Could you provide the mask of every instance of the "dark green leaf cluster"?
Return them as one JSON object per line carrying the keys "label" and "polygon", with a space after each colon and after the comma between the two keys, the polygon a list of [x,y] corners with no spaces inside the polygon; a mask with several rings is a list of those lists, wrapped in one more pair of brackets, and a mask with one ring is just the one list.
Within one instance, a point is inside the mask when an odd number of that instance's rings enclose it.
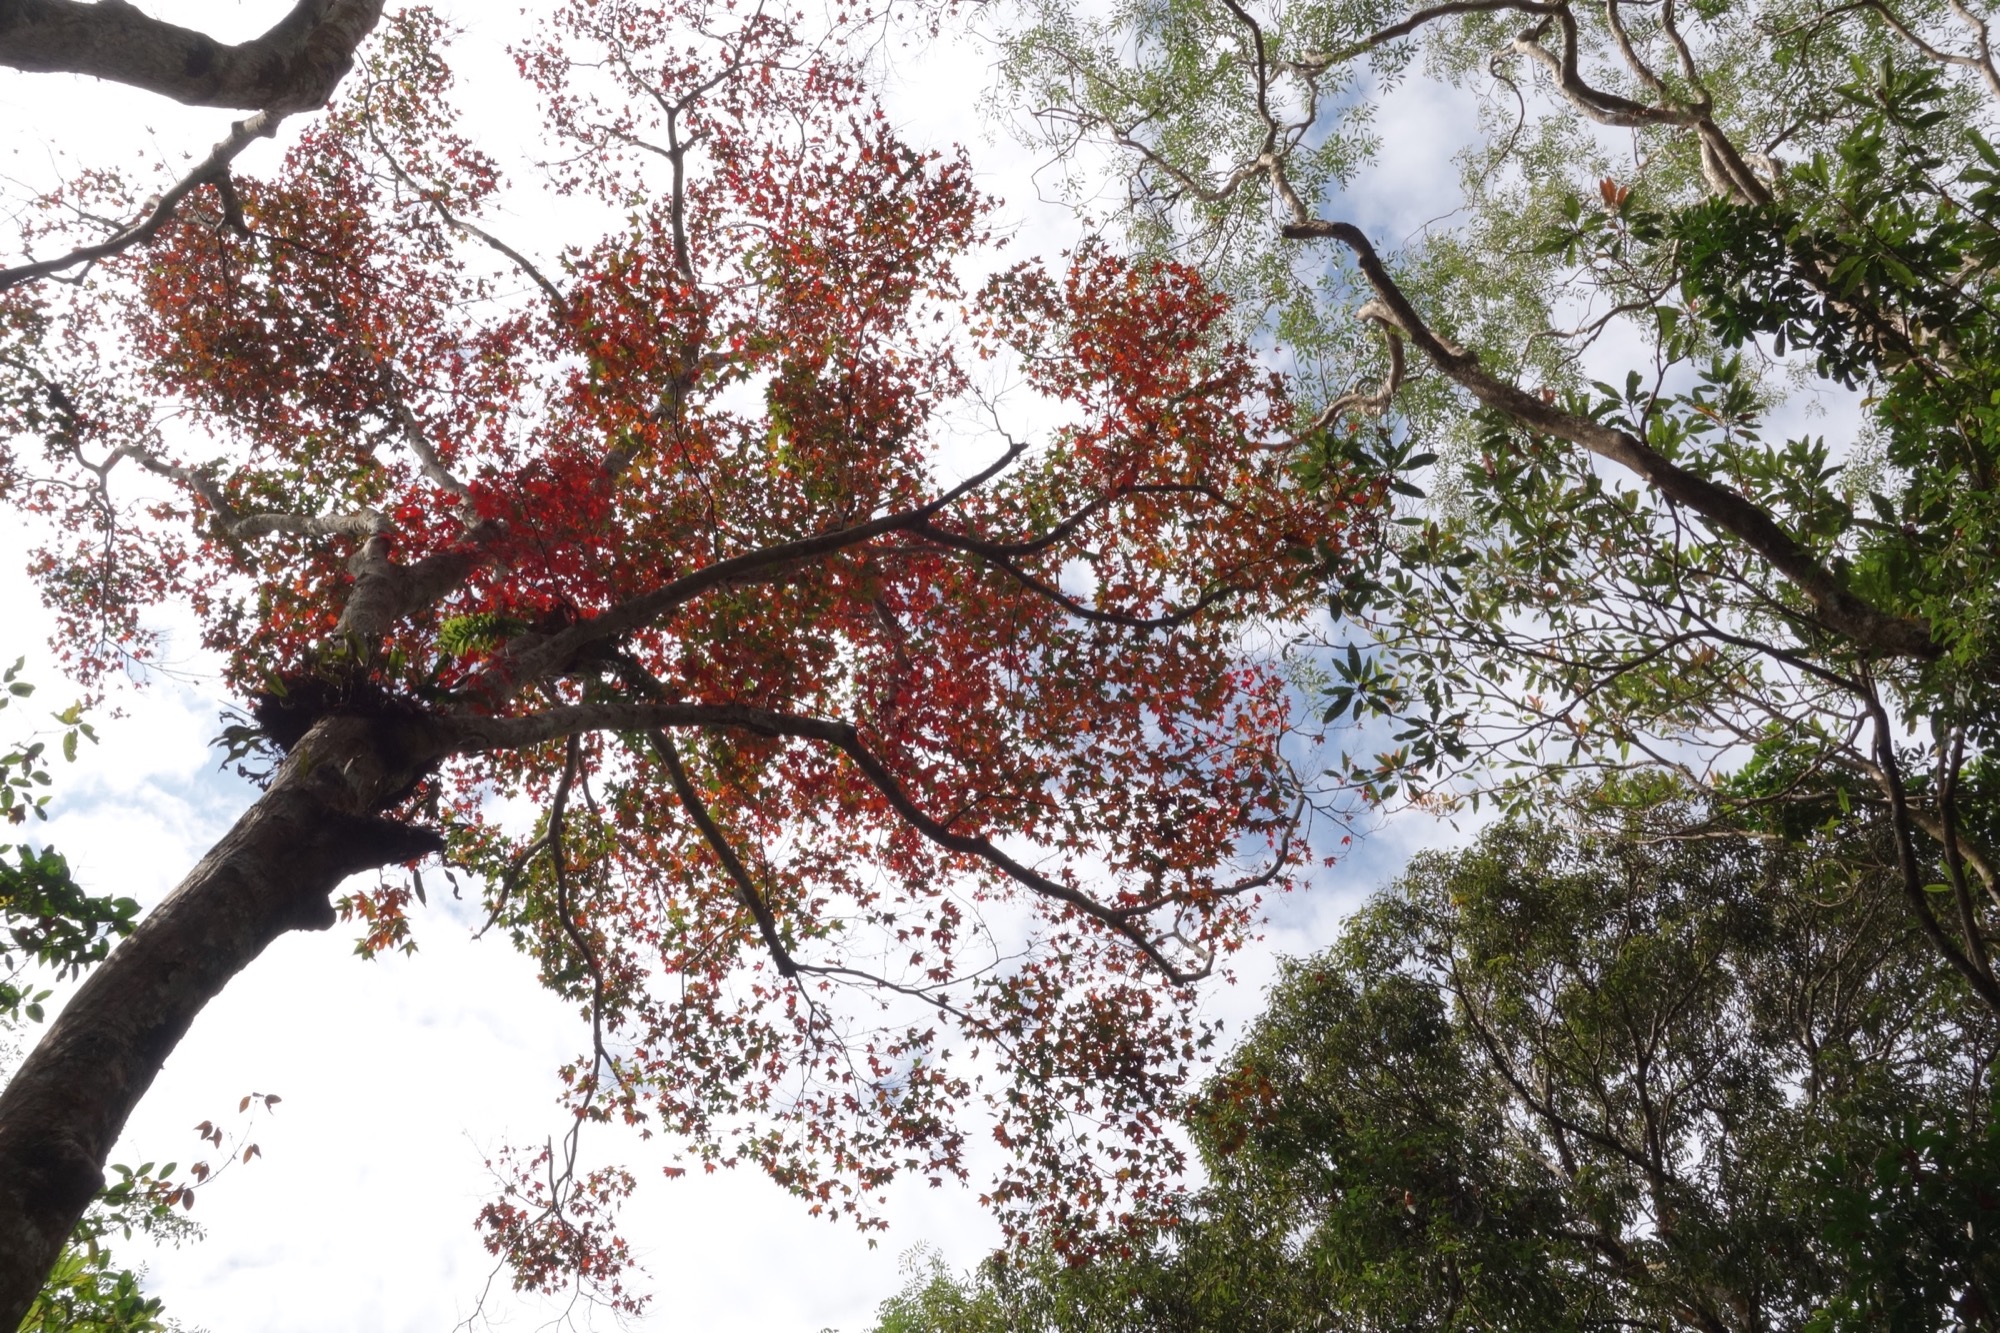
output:
{"label": "dark green leaf cluster", "polygon": [[24,843],[16,848],[11,860],[0,850],[0,928],[5,930],[4,952],[0,952],[0,968],[7,978],[0,981],[0,1014],[42,1021],[40,1002],[49,992],[44,990],[31,994],[15,983],[23,960],[48,970],[59,979],[75,976],[105,957],[115,940],[131,932],[139,907],[134,899],[90,896],[77,885],[64,858],[52,848],[37,849]]}
{"label": "dark green leaf cluster", "polygon": [[2000,1142],[1988,1073],[2000,1035],[1902,914],[1894,874],[1868,854],[1881,833],[1851,821],[1835,836],[1791,847],[1717,826],[1711,802],[1657,786],[1645,818],[1502,823],[1464,853],[1425,856],[1353,918],[1332,950],[1287,965],[1265,1012],[1207,1090],[1190,1124],[1210,1176],[1155,1244],[1074,1267],[1048,1251],[989,1266],[961,1283],[931,1266],[883,1309],[881,1331],[1234,1330],[1937,1330],[1994,1327],[2000,1282]]}

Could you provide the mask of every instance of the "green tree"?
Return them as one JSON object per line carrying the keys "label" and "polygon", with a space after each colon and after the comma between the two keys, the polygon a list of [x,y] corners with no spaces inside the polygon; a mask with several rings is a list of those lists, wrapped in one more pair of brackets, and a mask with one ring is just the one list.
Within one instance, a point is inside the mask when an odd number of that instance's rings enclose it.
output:
{"label": "green tree", "polygon": [[1352,919],[1333,949],[1286,966],[1264,1013],[1200,1098],[1190,1125],[1210,1180],[1186,1198],[1180,1220],[1149,1248],[1073,1267],[1050,1246],[957,1283],[932,1267],[884,1306],[880,1329],[1073,1330],[1708,1330],[1992,1328],[2000,1311],[2000,1177],[1989,1074],[2000,1032],[1902,910],[1888,835],[1860,824],[1798,846],[1702,827],[1709,810],[1655,787],[1649,817],[1508,821],[1461,853],[1424,855]]}
{"label": "green tree", "polygon": [[[1350,780],[1379,800],[1420,792],[1536,801],[1551,774],[1675,769],[1790,830],[1861,805],[1879,812],[1911,915],[1983,1002],[2000,1011],[1990,940],[1998,904],[1989,772],[1996,725],[2000,424],[2000,159],[1990,142],[2000,91],[1984,13],[1972,2],[1830,5],[1783,0],[1584,6],[1561,0],[1463,0],[1411,8],[1368,0],[1198,0],[1094,10],[1057,0],[1024,0],[1007,32],[1009,79],[1031,127],[1059,152],[1108,141],[1132,168],[1132,230],[1144,243],[1204,256],[1320,392],[1321,411],[1294,446],[1304,476],[1371,474],[1399,508],[1381,560],[1328,559],[1333,625],[1326,719],[1388,719],[1384,751],[1351,761]],[[1356,184],[1454,175],[1388,108],[1409,106],[1414,83],[1446,108],[1465,108],[1457,206],[1392,250],[1354,221],[1382,211]],[[1823,437],[1803,412],[1830,403],[1837,418]]]}

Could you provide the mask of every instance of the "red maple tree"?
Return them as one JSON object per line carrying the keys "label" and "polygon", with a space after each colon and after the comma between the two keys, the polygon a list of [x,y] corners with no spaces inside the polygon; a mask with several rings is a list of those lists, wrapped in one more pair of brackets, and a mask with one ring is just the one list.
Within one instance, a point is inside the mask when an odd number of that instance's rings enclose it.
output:
{"label": "red maple tree", "polygon": [[[1285,764],[1292,702],[1258,639],[1314,602],[1328,549],[1368,537],[1373,494],[1301,484],[1281,448],[1294,425],[1281,385],[1229,334],[1225,304],[1188,270],[1085,247],[1058,273],[1021,263],[968,291],[959,270],[990,255],[989,209],[963,156],[913,150],[890,128],[843,45],[770,10],[699,1],[571,0],[517,60],[546,107],[545,168],[566,216],[602,225],[539,263],[498,232],[504,177],[455,117],[440,25],[421,10],[390,20],[330,111],[264,180],[213,171],[80,288],[17,283],[0,298],[4,433],[11,500],[53,524],[37,570],[85,680],[155,652],[148,612],[185,605],[259,723],[235,737],[286,751],[243,821],[88,982],[0,1099],[0,1249],[32,1241],[52,1259],[130,1109],[199,1006],[283,930],[330,925],[329,893],[351,872],[434,857],[483,884],[486,910],[589,1022],[588,1048],[564,1073],[574,1129],[607,1119],[672,1133],[707,1167],[748,1160],[822,1210],[858,1216],[896,1175],[963,1176],[968,1104],[984,1099],[1014,1164],[989,1193],[1003,1209],[1090,1218],[1142,1214],[1177,1151],[1162,1129],[1205,1038],[1188,987],[1247,937],[1259,895],[1297,862],[1300,786]],[[574,1136],[520,1165],[479,1223],[526,1287],[586,1281],[630,1304],[610,1214],[631,1178],[572,1171]],[[405,944],[417,873],[343,900],[373,949]],[[103,213],[118,181],[72,181],[61,217]],[[533,826],[494,817],[497,795],[532,802]]]}

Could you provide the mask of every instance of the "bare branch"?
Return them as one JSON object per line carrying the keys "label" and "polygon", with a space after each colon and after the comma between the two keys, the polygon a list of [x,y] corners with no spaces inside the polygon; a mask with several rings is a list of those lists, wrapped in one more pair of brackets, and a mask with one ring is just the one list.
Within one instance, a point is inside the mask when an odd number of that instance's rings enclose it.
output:
{"label": "bare branch", "polygon": [[187,468],[169,463],[136,444],[127,444],[119,447],[106,464],[106,471],[121,458],[130,458],[146,470],[187,487],[199,495],[225,525],[232,525],[240,519],[222,492],[214,476],[204,469]]}
{"label": "bare branch", "polygon": [[435,485],[460,498],[462,511],[469,521],[475,518],[470,488],[446,467],[427,436],[422,423],[408,405],[404,397],[391,386],[395,414],[406,443],[418,460],[423,475]]}

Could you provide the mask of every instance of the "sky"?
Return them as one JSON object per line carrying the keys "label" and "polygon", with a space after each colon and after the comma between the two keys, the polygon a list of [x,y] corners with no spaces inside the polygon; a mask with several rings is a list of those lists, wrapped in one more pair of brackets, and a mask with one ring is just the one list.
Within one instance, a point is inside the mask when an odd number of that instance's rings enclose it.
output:
{"label": "sky", "polygon": [[[445,1333],[471,1313],[492,1268],[471,1224],[492,1183],[483,1163],[501,1141],[536,1142],[562,1128],[554,1070],[583,1040],[577,1018],[536,986],[531,963],[498,939],[472,940],[473,912],[432,880],[430,908],[419,911],[415,957],[354,958],[352,928],[284,937],[205,1011],[133,1118],[113,1161],[188,1161],[201,1154],[192,1126],[209,1119],[262,1155],[201,1190],[193,1215],[209,1238],[176,1251],[128,1247],[173,1316],[214,1333],[316,1333],[320,1330]],[[606,1135],[591,1151],[627,1164],[643,1183],[623,1217],[655,1301],[638,1328],[719,1333],[868,1328],[877,1303],[901,1285],[901,1258],[920,1242],[955,1268],[977,1262],[999,1239],[970,1187],[892,1189],[884,1235],[808,1219],[803,1206],[753,1172],[662,1178],[672,1146]],[[103,741],[59,774],[53,821],[33,832],[67,854],[85,887],[156,903],[256,795],[210,749],[224,700],[213,667],[182,633],[169,676],[118,693],[98,722]],[[143,164],[203,151],[226,130],[227,113],[187,110],[113,86],[0,71],[0,173],[33,185],[88,163]],[[1068,211],[1035,201],[1034,161],[981,120],[966,90],[985,86],[987,57],[974,45],[945,42],[894,61],[886,92],[892,117],[919,144],[966,143],[989,189],[1005,197],[1017,232],[1012,253],[1054,255],[1077,234]],[[1239,1022],[1252,1015],[1276,957],[1327,944],[1358,895],[1388,878],[1414,848],[1451,838],[1449,828],[1406,819],[1369,836],[1312,894],[1275,903],[1268,938],[1209,999],[1213,1013]],[[1442,210],[1454,117],[1408,96],[1386,109],[1400,136],[1434,146],[1439,169],[1416,179],[1379,167],[1352,194],[1361,217],[1396,238]],[[457,62],[470,106],[485,132],[506,134],[528,104],[499,53],[514,9],[460,6],[453,16],[468,28]],[[1,655],[26,654],[40,703],[59,709],[70,697],[46,656],[47,620],[20,579],[0,579]],[[280,0],[175,0],[146,8],[226,37],[255,33],[288,6]],[[540,1328],[555,1311],[506,1291],[503,1276],[484,1308],[495,1327]],[[0,536],[0,570],[20,569],[26,549],[17,532]],[[246,1093],[278,1094],[277,1109],[250,1119],[235,1110]],[[275,160],[276,145],[258,145],[243,161],[250,172]]]}

